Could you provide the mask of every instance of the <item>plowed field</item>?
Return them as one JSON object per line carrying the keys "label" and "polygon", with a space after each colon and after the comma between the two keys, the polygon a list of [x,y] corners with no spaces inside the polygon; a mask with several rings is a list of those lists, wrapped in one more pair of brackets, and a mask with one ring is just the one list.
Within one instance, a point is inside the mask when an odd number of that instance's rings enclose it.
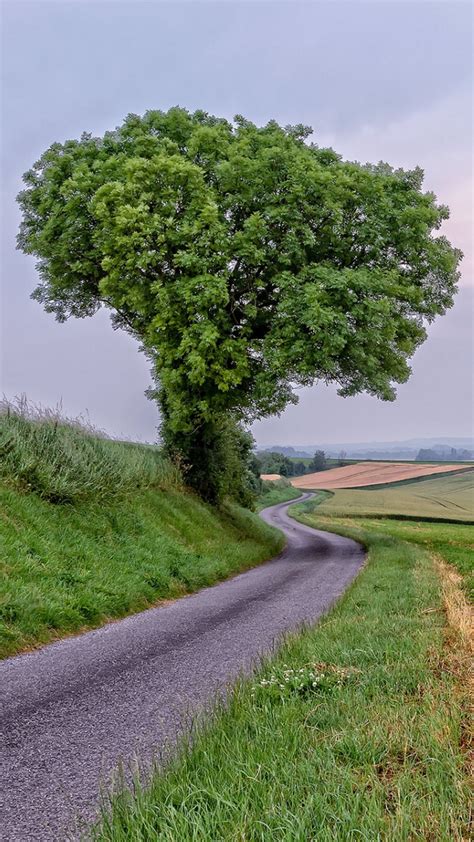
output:
{"label": "plowed field", "polygon": [[469,522],[474,522],[474,470],[444,476],[435,476],[415,483],[395,485],[389,488],[339,489],[321,504],[318,510],[323,514],[350,516],[394,516],[461,520]]}
{"label": "plowed field", "polygon": [[291,480],[292,486],[303,489],[323,489],[354,488],[395,482],[455,471],[466,470],[467,465],[453,464],[437,464],[382,462],[361,462],[355,464],[305,475]]}

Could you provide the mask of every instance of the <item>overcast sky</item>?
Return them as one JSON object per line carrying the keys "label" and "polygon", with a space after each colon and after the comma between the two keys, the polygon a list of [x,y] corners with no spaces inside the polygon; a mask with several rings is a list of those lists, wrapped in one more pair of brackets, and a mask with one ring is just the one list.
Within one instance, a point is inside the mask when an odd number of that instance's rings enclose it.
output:
{"label": "overcast sky", "polygon": [[454,308],[431,328],[429,339],[414,357],[412,379],[400,389],[396,403],[383,403],[372,397],[338,398],[334,389],[318,386],[302,391],[299,406],[290,408],[280,417],[258,422],[253,428],[259,444],[298,444],[314,442],[388,440],[425,436],[466,436],[473,433],[472,360],[473,356],[472,159],[472,5],[468,2],[329,2],[192,2],[121,2],[16,0],[2,3],[3,74],[2,165],[2,282],[1,390],[11,397],[25,392],[31,400],[52,406],[62,399],[65,412],[75,415],[88,410],[93,422],[112,433],[143,440],[154,440],[158,421],[155,407],[143,395],[150,381],[147,363],[130,337],[111,330],[107,314],[59,325],[28,297],[37,283],[34,260],[14,250],[19,215],[14,198],[21,187],[21,176],[52,142],[78,137],[83,130],[98,134],[119,124],[127,113],[180,105],[191,110],[200,108],[231,119],[238,112],[257,122],[306,123],[313,126],[315,142],[332,146],[350,160],[368,161],[386,160],[397,166],[425,168],[425,186],[451,207],[451,218],[444,229],[454,244],[464,251],[462,287]]}

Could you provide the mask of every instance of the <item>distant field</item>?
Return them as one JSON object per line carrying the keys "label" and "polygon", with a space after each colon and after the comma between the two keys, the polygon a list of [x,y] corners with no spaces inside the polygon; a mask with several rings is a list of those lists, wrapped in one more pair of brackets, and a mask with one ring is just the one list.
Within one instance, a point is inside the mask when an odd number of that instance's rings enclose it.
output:
{"label": "distant field", "polygon": [[360,462],[354,464],[293,478],[291,482],[295,487],[303,489],[326,489],[357,488],[403,481],[436,474],[442,474],[460,471],[466,471],[467,466],[463,464],[434,464],[412,463],[382,462]]}
{"label": "distant field", "polygon": [[361,489],[340,489],[331,497],[320,505],[321,514],[344,515],[351,516],[372,515],[437,518],[474,521],[474,470],[461,473],[431,478],[411,484],[401,484],[397,487],[367,490]]}

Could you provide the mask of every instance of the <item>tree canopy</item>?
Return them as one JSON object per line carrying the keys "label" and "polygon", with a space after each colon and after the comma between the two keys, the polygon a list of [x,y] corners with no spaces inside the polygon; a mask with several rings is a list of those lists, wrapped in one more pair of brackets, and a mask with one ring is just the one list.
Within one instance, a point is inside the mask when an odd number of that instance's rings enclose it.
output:
{"label": "tree canopy", "polygon": [[297,462],[293,462],[289,457],[281,453],[267,450],[268,451],[261,451],[256,453],[260,474],[280,474],[281,476],[288,477],[297,475],[304,473],[305,465]]}
{"label": "tree canopy", "polygon": [[261,128],[237,115],[234,122],[174,107],[167,112],[149,111],[142,117],[130,114],[121,126],[99,138],[85,134],[79,139],[53,144],[24,176],[26,188],[18,197],[23,216],[18,242],[21,249],[38,257],[39,285],[32,295],[60,320],[91,315],[102,305],[111,309],[113,322],[136,336],[153,361],[165,443],[189,465],[189,481],[210,499],[220,496],[217,477],[222,474],[221,462],[210,472],[211,454],[224,451],[217,441],[229,443],[229,426],[278,412],[296,399],[295,389],[318,380],[337,383],[343,396],[365,391],[386,400],[394,399],[394,384],[404,382],[410,374],[408,360],[426,336],[425,324],[452,305],[460,253],[437,231],[449,212],[432,194],[422,192],[423,171],[394,170],[386,164],[366,165],[344,161],[333,151],[308,143],[311,130],[301,125],[282,128],[274,120]]}

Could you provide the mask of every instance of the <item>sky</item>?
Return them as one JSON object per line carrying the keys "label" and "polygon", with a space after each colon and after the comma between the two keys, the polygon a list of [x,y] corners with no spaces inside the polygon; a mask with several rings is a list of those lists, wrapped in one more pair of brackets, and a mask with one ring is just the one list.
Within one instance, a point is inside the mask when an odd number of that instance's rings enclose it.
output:
{"label": "sky", "polygon": [[38,282],[33,259],[14,249],[20,215],[14,198],[22,186],[21,176],[52,142],[75,138],[86,130],[98,135],[119,124],[128,113],[179,105],[192,110],[199,108],[231,119],[237,112],[261,125],[273,118],[283,125],[302,122],[314,127],[313,142],[331,146],[349,160],[384,161],[403,167],[423,166],[426,186],[451,208],[451,217],[442,230],[464,253],[460,291],[454,307],[430,328],[428,341],[414,354],[411,381],[399,387],[397,400],[390,404],[365,395],[342,399],[333,388],[319,384],[301,391],[299,405],[290,407],[280,416],[258,421],[252,429],[259,445],[401,440],[415,437],[468,436],[473,434],[473,385],[472,381],[474,284],[472,234],[472,5],[468,2],[417,2],[407,1],[285,2],[242,0],[152,2],[5,0],[2,4],[2,313],[0,347],[0,391],[11,398],[24,392],[30,400],[51,407],[61,402],[65,413],[75,416],[87,412],[93,423],[112,434],[146,442],[157,439],[158,410],[143,394],[150,382],[148,363],[131,337],[112,329],[105,310],[92,318],[59,324],[28,297]]}

